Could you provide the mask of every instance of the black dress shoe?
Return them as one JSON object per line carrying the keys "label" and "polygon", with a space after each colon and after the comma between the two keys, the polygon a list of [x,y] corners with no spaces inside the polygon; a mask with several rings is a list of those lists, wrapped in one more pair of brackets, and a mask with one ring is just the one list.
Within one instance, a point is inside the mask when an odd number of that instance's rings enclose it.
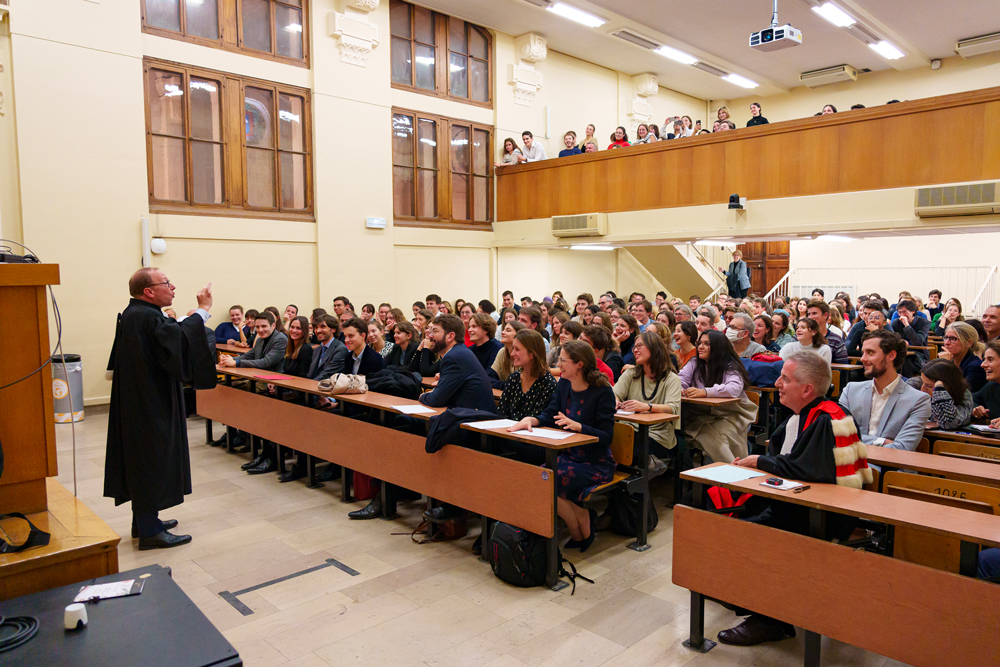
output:
{"label": "black dress shoe", "polygon": [[294,466],[291,470],[279,475],[278,480],[282,483],[289,482],[306,477],[306,473]]}
{"label": "black dress shoe", "polygon": [[359,520],[365,520],[374,519],[380,517],[382,513],[382,504],[380,498],[376,497],[364,508],[360,510],[350,512],[348,515],[350,519]]}
{"label": "black dress shoe", "polygon": [[169,533],[166,529],[155,536],[149,537],[144,537],[139,539],[139,550],[149,550],[163,548],[170,548],[190,543],[192,539],[190,535],[176,535]]}
{"label": "black dress shoe", "polygon": [[232,450],[233,453],[246,453],[251,451],[251,447],[248,443],[244,445],[235,447]]}
{"label": "black dress shoe", "polygon": [[738,626],[718,633],[718,640],[725,644],[740,646],[752,646],[771,641],[780,641],[787,636],[794,637],[795,633],[794,627],[782,622],[756,614],[750,616]]}
{"label": "black dress shoe", "polygon": [[227,437],[228,436],[224,435],[220,438],[213,441],[207,444],[213,447],[217,447],[225,445],[227,442]]}
{"label": "black dress shoe", "polygon": [[423,512],[423,516],[429,521],[437,523],[453,520],[462,517],[465,511],[461,508],[446,503]]}
{"label": "black dress shoe", "polygon": [[316,482],[325,482],[334,480],[340,478],[340,467],[334,464],[329,464],[324,468],[322,472],[318,472],[315,477]]}
{"label": "black dress shoe", "polygon": [[252,467],[247,470],[247,473],[252,475],[268,473],[275,470],[276,466],[272,459],[266,457],[260,464],[255,467]]}
{"label": "black dress shoe", "polygon": [[[169,520],[164,520],[160,523],[162,523],[163,530],[168,530],[172,529],[178,525],[178,521],[171,519]],[[133,524],[131,532],[131,537],[136,540],[139,536],[137,527]]]}
{"label": "black dress shoe", "polygon": [[479,535],[474,542],[471,549],[472,553],[477,556],[482,556],[482,535]]}
{"label": "black dress shoe", "polygon": [[248,470],[257,467],[263,463],[266,459],[262,454],[250,462],[243,464],[241,467],[242,470]]}

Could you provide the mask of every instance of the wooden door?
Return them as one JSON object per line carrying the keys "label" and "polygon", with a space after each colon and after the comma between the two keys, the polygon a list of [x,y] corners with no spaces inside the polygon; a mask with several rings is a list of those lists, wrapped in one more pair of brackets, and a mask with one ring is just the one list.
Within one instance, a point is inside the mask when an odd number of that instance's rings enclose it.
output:
{"label": "wooden door", "polygon": [[790,241],[776,241],[774,242],[754,242],[742,244],[738,247],[743,252],[743,258],[751,271],[751,285],[750,292],[762,297],[782,278],[789,269],[789,261]]}

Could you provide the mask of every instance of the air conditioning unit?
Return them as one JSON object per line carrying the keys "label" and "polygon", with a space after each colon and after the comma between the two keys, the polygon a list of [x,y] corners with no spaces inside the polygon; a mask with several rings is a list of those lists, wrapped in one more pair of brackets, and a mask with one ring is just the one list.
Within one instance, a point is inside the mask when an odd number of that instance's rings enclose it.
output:
{"label": "air conditioning unit", "polygon": [[560,216],[552,216],[551,228],[552,234],[557,237],[573,237],[602,236],[607,234],[608,224],[608,217],[606,213],[595,213],[591,214]]}
{"label": "air conditioning unit", "polygon": [[807,87],[812,88],[816,88],[824,85],[846,81],[856,81],[858,74],[856,68],[846,64],[833,67],[801,73],[800,76],[800,82]]}
{"label": "air conditioning unit", "polygon": [[915,193],[915,214],[920,218],[993,214],[1000,213],[1000,181],[949,186],[918,188]]}
{"label": "air conditioning unit", "polygon": [[964,58],[966,58],[991,52],[1000,51],[1000,32],[987,35],[971,38],[959,41],[956,45],[956,52]]}

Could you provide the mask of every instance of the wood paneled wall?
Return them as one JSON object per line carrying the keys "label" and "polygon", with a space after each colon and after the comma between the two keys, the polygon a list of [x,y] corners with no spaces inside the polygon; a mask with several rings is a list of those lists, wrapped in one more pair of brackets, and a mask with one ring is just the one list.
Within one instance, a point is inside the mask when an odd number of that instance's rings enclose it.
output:
{"label": "wood paneled wall", "polygon": [[735,192],[752,200],[929,185],[1000,178],[1000,87],[748,128],[522,165],[497,168],[497,220],[502,221],[544,218],[559,215],[640,210],[723,203]]}

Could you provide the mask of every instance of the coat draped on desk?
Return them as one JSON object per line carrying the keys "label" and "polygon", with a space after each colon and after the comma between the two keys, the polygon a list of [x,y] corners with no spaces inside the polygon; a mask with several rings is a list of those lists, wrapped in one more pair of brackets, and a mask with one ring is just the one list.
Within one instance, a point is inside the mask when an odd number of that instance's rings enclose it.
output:
{"label": "coat draped on desk", "polygon": [[197,314],[179,323],[164,316],[158,307],[138,299],[131,299],[129,305],[120,316],[108,368],[113,372],[105,470],[104,496],[114,498],[116,505],[132,500],[133,511],[154,512],[183,503],[183,495],[191,493],[191,480],[183,390],[183,383],[191,383],[195,389],[210,389],[216,385],[214,358],[208,344],[204,322]]}

